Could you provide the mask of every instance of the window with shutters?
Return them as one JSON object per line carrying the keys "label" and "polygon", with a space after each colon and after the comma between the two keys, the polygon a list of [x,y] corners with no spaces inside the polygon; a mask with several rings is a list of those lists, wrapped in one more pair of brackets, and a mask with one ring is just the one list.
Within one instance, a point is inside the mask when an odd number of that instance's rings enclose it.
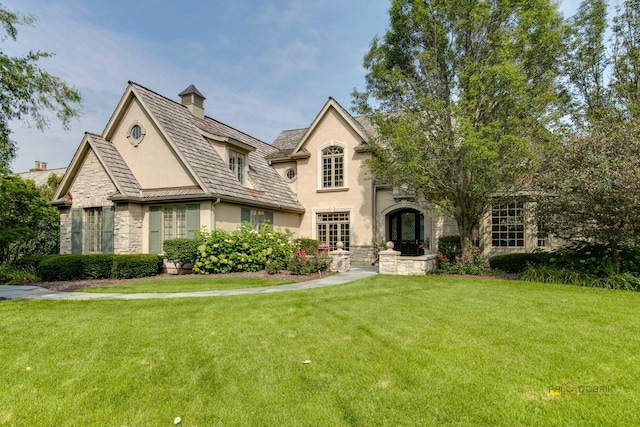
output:
{"label": "window with shutters", "polygon": [[200,229],[200,204],[188,205],[154,206],[149,208],[149,253],[162,253],[162,241],[177,238],[190,238],[194,236],[194,233]]}
{"label": "window with shutters", "polygon": [[71,253],[75,254],[90,253],[114,253],[114,230],[115,210],[115,206],[102,206],[104,207],[86,208],[74,208],[71,212],[72,221],[71,228]]}
{"label": "window with shutters", "polygon": [[102,208],[91,208],[89,209],[85,209],[85,222],[84,226],[85,230],[85,253],[102,253],[103,238],[103,232],[102,228],[103,222]]}

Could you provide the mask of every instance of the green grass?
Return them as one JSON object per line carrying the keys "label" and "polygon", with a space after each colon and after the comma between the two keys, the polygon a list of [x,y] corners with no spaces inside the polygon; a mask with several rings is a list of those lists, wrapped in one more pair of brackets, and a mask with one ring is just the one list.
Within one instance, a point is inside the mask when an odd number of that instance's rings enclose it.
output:
{"label": "green grass", "polygon": [[[0,354],[2,382],[0,389],[0,425],[113,425],[144,426],[171,425],[178,415],[184,426],[285,425],[317,426],[376,425],[530,426],[640,425],[640,293],[496,280],[441,277],[401,277],[378,276],[346,285],[305,291],[225,297],[126,301],[0,301]],[[550,388],[565,384],[560,393],[550,393]],[[583,391],[573,396],[573,384]]]}
{"label": "green grass", "polygon": [[258,278],[234,278],[198,276],[194,277],[176,278],[159,280],[134,281],[113,285],[81,289],[77,292],[102,293],[166,293],[219,290],[275,286],[296,282],[293,280],[282,280]]}

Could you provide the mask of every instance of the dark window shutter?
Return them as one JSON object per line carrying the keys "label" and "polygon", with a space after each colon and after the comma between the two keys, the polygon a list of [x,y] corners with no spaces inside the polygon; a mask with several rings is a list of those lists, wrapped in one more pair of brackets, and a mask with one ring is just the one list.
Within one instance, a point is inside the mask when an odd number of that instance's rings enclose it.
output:
{"label": "dark window shutter", "polygon": [[274,213],[270,211],[265,211],[265,220],[273,229],[274,221],[273,223]]}
{"label": "dark window shutter", "polygon": [[80,208],[76,208],[71,210],[71,219],[72,223],[71,232],[71,254],[82,254],[82,224],[83,210]]}
{"label": "dark window shutter", "polygon": [[250,209],[245,208],[241,208],[241,222],[251,222],[251,213]]}
{"label": "dark window shutter", "polygon": [[159,254],[162,252],[161,229],[161,207],[149,207],[149,253]]}
{"label": "dark window shutter", "polygon": [[200,204],[194,204],[192,205],[187,205],[186,220],[187,232],[186,237],[190,238],[194,237],[195,232],[199,231],[200,227]]}
{"label": "dark window shutter", "polygon": [[102,210],[102,253],[109,254],[114,253],[114,230],[115,206],[104,206]]}

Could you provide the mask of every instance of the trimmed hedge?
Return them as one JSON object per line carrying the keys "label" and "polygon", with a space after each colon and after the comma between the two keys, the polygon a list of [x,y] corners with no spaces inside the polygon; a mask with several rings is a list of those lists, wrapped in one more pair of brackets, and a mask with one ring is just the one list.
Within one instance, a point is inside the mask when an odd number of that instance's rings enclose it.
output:
{"label": "trimmed hedge", "polygon": [[492,269],[499,270],[506,273],[515,274],[519,274],[525,271],[529,265],[536,267],[539,266],[548,265],[552,257],[552,253],[538,252],[536,253],[517,253],[493,256],[489,260],[489,264]]}
{"label": "trimmed hedge", "polygon": [[42,257],[34,257],[24,262],[25,266],[33,266],[38,276],[45,281],[63,281],[97,279],[122,279],[152,276],[158,274],[163,258],[153,254],[124,254],[120,255],[106,254],[96,254],[94,255],[53,255]]}

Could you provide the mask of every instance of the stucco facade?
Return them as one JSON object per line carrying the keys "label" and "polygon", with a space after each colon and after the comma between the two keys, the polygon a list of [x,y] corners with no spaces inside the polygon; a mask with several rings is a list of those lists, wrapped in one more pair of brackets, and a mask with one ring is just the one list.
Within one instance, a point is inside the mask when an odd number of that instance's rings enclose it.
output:
{"label": "stucco facade", "polygon": [[[365,117],[353,117],[330,97],[308,127],[282,132],[272,144],[268,144],[204,115],[204,98],[193,85],[182,92],[180,104],[134,83],[130,83],[101,135],[86,133],[64,177],[53,202],[61,211],[61,253],[85,253],[107,251],[118,253],[160,253],[163,239],[190,236],[197,230],[234,230],[245,220],[258,227],[268,220],[275,228],[290,230],[294,236],[313,238],[330,244],[332,250],[341,242],[350,251],[352,265],[371,265],[377,261],[380,250],[389,239],[403,256],[421,256],[428,242],[433,252],[440,236],[458,233],[455,222],[415,199],[412,195],[384,185],[376,185],[368,176],[365,165],[375,130]],[[481,229],[484,246],[491,253],[513,251],[512,237],[517,238],[515,250],[531,251],[539,242],[530,226],[512,233],[513,220],[501,217],[497,220],[489,214]],[[508,246],[492,248],[496,242]]]}

